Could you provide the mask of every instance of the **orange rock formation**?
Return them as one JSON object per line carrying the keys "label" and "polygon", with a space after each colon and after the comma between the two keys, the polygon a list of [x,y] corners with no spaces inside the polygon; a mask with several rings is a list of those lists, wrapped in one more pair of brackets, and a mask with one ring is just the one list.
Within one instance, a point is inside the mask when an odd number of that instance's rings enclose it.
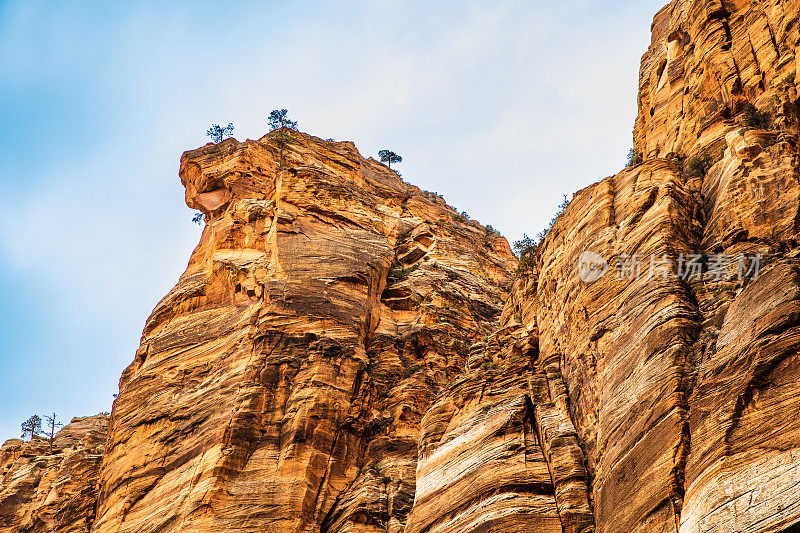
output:
{"label": "orange rock formation", "polygon": [[[578,192],[536,250],[532,268],[521,273],[505,239],[458,214],[439,197],[407,184],[381,163],[362,157],[351,143],[328,142],[297,132],[277,132],[256,141],[229,140],[184,153],[180,171],[188,205],[205,213],[206,227],[182,277],[148,318],[136,358],[122,376],[105,443],[98,434],[105,418],[78,419],[60,433],[55,443],[8,441],[0,452],[0,531],[93,531],[97,533],[205,531],[341,533],[563,532],[568,533],[791,533],[800,530],[800,103],[800,0],[674,0],[654,17],[652,44],[642,60],[634,144],[644,161]],[[696,257],[694,275],[646,275],[656,260],[672,265]],[[588,250],[610,269],[594,281],[582,276],[581,257]],[[773,130],[749,129],[743,116],[750,104],[773,120]],[[760,271],[740,272],[736,257],[760,258]]]}

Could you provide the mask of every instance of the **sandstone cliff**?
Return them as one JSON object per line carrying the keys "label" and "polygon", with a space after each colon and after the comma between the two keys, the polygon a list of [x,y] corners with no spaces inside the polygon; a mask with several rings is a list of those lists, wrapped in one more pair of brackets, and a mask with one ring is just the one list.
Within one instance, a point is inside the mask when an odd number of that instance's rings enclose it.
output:
{"label": "sandstone cliff", "polygon": [[381,163],[363,158],[351,143],[326,142],[297,132],[277,131],[257,141],[238,142],[232,139],[183,154],[180,173],[189,206],[206,212],[206,228],[178,285],[159,303],[147,323],[137,357],[123,375],[110,426],[95,531],[127,531],[402,531],[414,499],[419,422],[436,395],[463,367],[470,344],[491,331],[510,286],[514,260],[506,240],[476,224],[467,223],[439,197],[406,184]]}
{"label": "sandstone cliff", "polygon": [[17,439],[6,441],[0,449],[0,531],[9,533],[22,531],[41,533],[54,531],[65,532],[87,532],[93,524],[98,490],[98,480],[108,425],[108,418],[105,414],[91,417],[75,418],[56,435],[52,443],[40,436],[27,442]]}
{"label": "sandstone cliff", "polygon": [[[204,233],[179,281],[148,318],[136,358],[122,376],[105,443],[96,435],[73,448],[9,441],[0,452],[0,527],[29,530],[120,532],[224,531],[339,532],[791,533],[800,530],[800,104],[800,0],[674,0],[654,17],[652,43],[642,60],[634,147],[644,160],[575,194],[537,249],[531,267],[520,272],[504,238],[459,215],[438,196],[404,183],[388,168],[359,154],[351,143],[327,142],[301,133],[281,131],[241,143],[231,139],[183,154],[180,171],[188,205],[205,213]],[[749,103],[772,117],[773,130],[745,129],[742,117]],[[589,282],[580,269],[583,252],[591,251],[610,268]],[[696,258],[691,275],[648,271],[657,261],[688,270],[688,257]],[[690,164],[695,155],[708,165]]]}

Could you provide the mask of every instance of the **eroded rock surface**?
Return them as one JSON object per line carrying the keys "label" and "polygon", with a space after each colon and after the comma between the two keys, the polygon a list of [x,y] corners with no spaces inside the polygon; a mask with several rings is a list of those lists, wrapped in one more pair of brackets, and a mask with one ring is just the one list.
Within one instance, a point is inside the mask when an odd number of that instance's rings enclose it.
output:
{"label": "eroded rock surface", "polygon": [[800,44],[799,10],[797,0],[673,0],[655,16],[651,46],[642,59],[639,92],[639,110],[634,133],[634,148],[647,157],[665,157],[671,154],[686,154],[700,148],[718,151],[723,147],[724,132],[731,126],[728,120],[738,118],[747,102],[771,111],[779,128],[797,132],[797,108],[800,68],[798,48]]}
{"label": "eroded rock surface", "polygon": [[76,418],[58,432],[52,443],[42,437],[36,437],[30,441],[15,439],[8,440],[0,448],[0,532],[25,532],[43,533],[48,532],[73,533],[90,531],[93,522],[98,490],[98,480],[108,425],[108,415],[101,414],[93,417]]}
{"label": "eroded rock surface", "polygon": [[492,330],[510,286],[514,260],[506,240],[476,224],[464,222],[439,197],[406,184],[382,164],[362,158],[351,143],[326,142],[300,133],[285,132],[285,147],[276,133],[243,144],[231,139],[184,154],[180,167],[189,205],[205,211],[207,225],[185,273],[149,318],[136,359],[123,375],[113,413],[95,531],[402,531],[414,499],[419,422],[435,396],[463,368],[471,343]]}
{"label": "eroded rock surface", "polygon": [[[538,351],[531,368],[557,371],[567,391],[560,403],[565,435],[575,439],[579,453],[569,454],[579,495],[587,486],[597,532],[789,532],[800,528],[800,454],[797,315],[800,166],[798,143],[798,14],[798,2],[708,2],[675,0],[658,13],[653,26],[653,44],[643,58],[635,146],[644,161],[577,193],[536,252],[536,265],[516,283],[503,315],[503,328],[516,317],[537,336]],[[483,521],[469,522],[471,507],[458,508],[459,478],[437,454],[449,454],[454,462],[475,445],[471,406],[443,396],[449,418],[432,445],[421,439],[417,501],[410,517],[422,521],[418,531],[503,530],[491,521],[503,511],[496,507]],[[540,449],[547,451],[551,407],[542,403],[531,376],[526,387],[504,387],[504,394],[524,394],[531,402]],[[607,261],[610,269],[599,279],[588,284],[581,277],[578,264],[585,250]],[[770,131],[745,128],[743,113],[748,103],[767,114],[774,126]],[[422,492],[427,477],[443,485],[443,502]],[[489,486],[472,495],[475,503],[506,490]],[[704,157],[711,169],[690,165],[694,156]],[[525,525],[529,531],[548,531],[543,511],[540,526]],[[506,521],[509,528],[517,528],[519,511]],[[758,277],[751,271],[755,256],[761,257]],[[436,428],[433,406],[424,420]],[[485,417],[480,426],[489,433],[493,418]],[[699,261],[697,268],[685,264],[692,256]],[[488,433],[479,442],[488,445],[493,441]],[[560,482],[551,467],[552,483]],[[579,497],[575,508],[586,508]]]}
{"label": "eroded rock surface", "polygon": [[525,327],[513,320],[502,329],[473,346],[465,371],[442,393],[423,418],[419,449],[416,498],[406,531],[438,533],[470,531],[525,532],[533,531],[581,533],[592,530],[593,519],[590,507],[584,456],[568,411],[568,403],[558,360],[544,361],[538,357],[536,328]]}
{"label": "eroded rock surface", "polygon": [[[449,533],[527,532],[602,533],[792,533],[800,529],[800,133],[798,0],[674,0],[654,17],[652,43],[642,60],[634,144],[643,161],[578,192],[536,250],[531,266],[520,272],[505,239],[457,214],[441,198],[404,183],[387,167],[361,156],[351,143],[328,142],[297,132],[276,132],[256,141],[227,140],[183,154],[180,173],[188,205],[205,213],[206,227],[182,277],[148,318],[136,358],[122,376],[97,486],[97,456],[87,452],[68,463],[66,449],[45,456],[41,443],[8,442],[1,451],[0,519],[11,527],[118,532],[219,531]],[[586,250],[609,266],[598,279],[587,280],[578,266]],[[747,104],[767,114],[771,130],[744,127]],[[87,472],[84,484],[46,482],[63,476],[80,468]]]}

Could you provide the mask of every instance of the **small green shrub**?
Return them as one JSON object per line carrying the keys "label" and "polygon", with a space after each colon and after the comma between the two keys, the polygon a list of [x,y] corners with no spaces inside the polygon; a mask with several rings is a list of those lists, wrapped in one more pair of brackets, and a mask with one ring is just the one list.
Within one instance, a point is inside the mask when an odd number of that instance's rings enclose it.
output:
{"label": "small green shrub", "polygon": [[713,162],[711,158],[707,153],[700,156],[694,156],[687,161],[685,168],[686,175],[690,177],[705,177],[708,172],[713,165]]}
{"label": "small green shrub", "polygon": [[535,263],[535,257],[537,249],[536,242],[526,234],[523,234],[523,238],[520,240],[513,243],[513,248],[519,259],[518,270],[516,271],[520,274],[528,273],[532,271]]}
{"label": "small green shrub", "polygon": [[631,148],[628,155],[627,162],[627,168],[633,167],[639,165],[643,163],[643,154],[640,152],[635,152],[634,148]]}
{"label": "small green shrub", "polygon": [[493,240],[501,235],[499,231],[498,231],[490,225],[487,225],[484,229],[483,242],[486,247],[490,246]]}
{"label": "small green shrub", "polygon": [[462,212],[454,214],[453,217],[455,220],[463,224],[467,224],[469,222],[470,218],[467,212],[466,211],[462,211]]}
{"label": "small green shrub", "polygon": [[388,476],[383,476],[380,480],[379,482],[382,484],[388,484],[392,481],[390,477]]}
{"label": "small green shrub", "polygon": [[[538,248],[537,241],[527,236],[527,234],[523,234],[523,239],[515,242],[513,248],[519,259],[517,275],[526,274],[532,272],[535,264],[536,252]],[[558,207],[556,212],[549,222],[546,228],[539,232],[536,237],[539,243],[548,235],[558,217],[564,213],[570,202],[567,195],[563,195],[563,201]]]}
{"label": "small green shrub", "polygon": [[536,250],[536,242],[526,234],[523,234],[523,238],[513,243],[513,247],[514,251],[519,258],[522,258],[523,254],[524,255]]}
{"label": "small green shrub", "polygon": [[746,104],[742,118],[742,123],[745,128],[750,129],[768,130],[772,129],[772,119],[768,112],[764,111],[764,112],[759,111],[753,104]]}

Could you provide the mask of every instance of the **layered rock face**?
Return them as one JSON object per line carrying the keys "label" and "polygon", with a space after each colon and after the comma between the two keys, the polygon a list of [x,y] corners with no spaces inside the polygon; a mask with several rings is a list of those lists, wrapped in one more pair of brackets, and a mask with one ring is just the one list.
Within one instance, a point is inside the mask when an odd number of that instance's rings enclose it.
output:
{"label": "layered rock face", "polygon": [[[124,532],[216,531],[450,533],[526,532],[603,533],[791,533],[800,530],[800,104],[800,1],[674,0],[655,16],[652,46],[643,57],[634,144],[644,161],[578,192],[535,251],[533,262],[520,272],[504,238],[458,214],[439,197],[405,183],[383,164],[362,157],[351,143],[330,142],[282,129],[255,141],[227,140],[183,154],[180,172],[188,206],[203,211],[207,226],[183,276],[148,318],[136,358],[122,376],[105,446],[98,430],[75,445],[9,441],[0,452],[0,526],[8,530]],[[775,126],[771,131],[743,127],[747,103],[768,114]]]}
{"label": "layered rock face", "polygon": [[[800,410],[800,387],[797,380],[796,254],[799,210],[798,110],[798,21],[800,2],[720,2],[674,1],[656,16],[652,46],[643,59],[635,147],[646,156],[644,163],[579,192],[541,246],[534,275],[541,356],[561,358],[575,424],[587,455],[598,531],[781,532],[800,522],[800,499],[797,415]],[[625,277],[613,269],[631,267],[630,257],[640,256],[644,273],[665,258],[675,266],[693,254],[701,261],[700,275]],[[581,282],[578,268],[580,254],[588,249],[609,260],[611,271],[594,283]],[[742,111],[748,102],[774,118],[774,132],[743,129]],[[761,274],[738,276],[736,258],[761,256]],[[713,165],[706,174],[684,165],[685,158],[705,154]]]}
{"label": "layered rock face", "polygon": [[522,326],[514,317],[504,328],[474,345],[464,373],[452,382],[429,409],[422,421],[415,503],[405,531],[409,533],[483,531],[577,533],[591,531],[593,523],[584,458],[568,409],[568,399],[557,359],[544,360],[538,356],[536,328]]}
{"label": "layered rock face", "polygon": [[800,29],[798,25],[798,3],[793,0],[673,0],[656,15],[653,25],[652,44],[642,60],[640,75],[639,110],[634,132],[634,147],[646,157],[665,157],[671,154],[685,154],[702,149],[721,151],[728,120],[740,114],[744,105],[750,103],[773,112],[780,127],[797,130],[797,102],[800,79]]}
{"label": "layered rock face", "polygon": [[[519,375],[525,385],[502,384],[502,399],[494,398],[486,378],[465,374],[447,389],[423,420],[415,504],[407,528],[412,531],[548,530],[573,527],[560,512],[561,524],[546,522],[564,508],[576,508],[576,527],[606,532],[790,532],[800,528],[800,453],[798,363],[797,256],[800,179],[798,72],[798,2],[673,2],[656,15],[652,46],[643,59],[635,145],[645,162],[578,192],[537,250],[535,267],[516,283],[500,328],[514,327],[514,315],[524,324],[530,345],[539,347],[527,370],[504,368],[499,382]],[[564,436],[576,435],[571,497],[589,490],[594,521],[585,520],[583,497],[559,502],[558,470],[550,468],[553,498],[531,468],[527,482],[515,487],[514,457],[495,446],[494,415],[481,414],[480,407],[512,409],[514,393],[531,403],[518,411],[520,420],[530,419],[538,440],[531,445],[523,423],[505,425],[503,436],[513,435],[527,458],[547,450],[547,424],[537,413],[549,398],[541,393],[542,371],[548,379],[551,404],[555,398],[551,377],[558,375],[568,391],[560,400]],[[773,118],[773,131],[745,129],[742,114],[748,102]],[[582,254],[590,250],[610,268],[598,279],[586,283]],[[693,156],[707,156],[709,170],[687,164]],[[535,504],[521,502],[532,493],[542,498]],[[467,478],[478,491],[461,488]],[[495,458],[504,465],[487,471]],[[519,518],[539,514],[526,525]],[[497,353],[510,350],[505,340]]]}
{"label": "layered rock face", "polygon": [[91,417],[75,418],[56,435],[52,443],[41,437],[25,442],[19,439],[7,440],[0,448],[0,532],[85,532],[90,530],[93,522],[98,490],[98,480],[108,425],[108,416],[103,414]]}
{"label": "layered rock face", "polygon": [[206,213],[206,227],[185,273],[148,319],[136,359],[123,375],[111,421],[95,531],[402,531],[414,499],[419,422],[436,395],[463,367],[471,344],[492,330],[510,286],[515,261],[504,238],[462,218],[436,195],[409,185],[380,163],[362,158],[351,143],[326,142],[300,133],[280,130],[259,140],[240,143],[232,139],[183,154],[180,171],[188,205]]}

